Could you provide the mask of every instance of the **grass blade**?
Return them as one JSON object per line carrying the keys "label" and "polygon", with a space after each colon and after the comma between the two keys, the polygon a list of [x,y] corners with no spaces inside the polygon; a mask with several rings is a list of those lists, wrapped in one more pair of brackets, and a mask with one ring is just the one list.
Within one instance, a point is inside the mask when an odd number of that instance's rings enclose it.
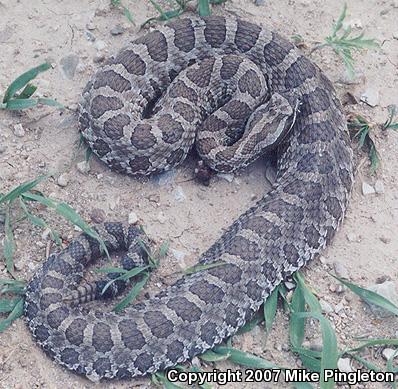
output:
{"label": "grass blade", "polygon": [[3,99],[3,103],[7,103],[16,93],[16,92],[24,87],[33,79],[37,77],[38,74],[47,70],[51,68],[51,65],[47,63],[44,63],[40,65],[29,70],[18,77],[10,84],[6,91]]}
{"label": "grass blade", "polygon": [[211,350],[209,350],[199,356],[199,358],[207,362],[214,362],[219,361],[226,360],[229,358],[230,354],[228,353],[222,354],[215,352]]}
{"label": "grass blade", "polygon": [[0,302],[0,313],[8,313],[12,311],[13,310],[20,299],[21,298],[15,298],[13,299],[1,299]]}
{"label": "grass blade", "polygon": [[278,298],[279,290],[279,286],[273,290],[273,291],[269,297],[265,300],[264,305],[263,311],[265,322],[265,328],[267,333],[271,330],[275,317],[277,309]]}
{"label": "grass blade", "polygon": [[145,273],[142,280],[138,281],[123,300],[116,305],[113,310],[117,313],[118,313],[125,309],[136,297],[149,279],[149,273]]}
{"label": "grass blade", "polygon": [[23,307],[24,301],[21,297],[17,303],[14,308],[5,320],[0,321],[0,333],[1,333],[12,324],[12,322],[18,318],[23,315]]}
{"label": "grass blade", "polygon": [[310,311],[321,313],[322,310],[319,302],[317,298],[316,297],[306,285],[302,276],[299,272],[296,272],[293,277],[297,284],[298,288],[300,288],[302,292],[304,299],[306,303],[309,307]]}
{"label": "grass blade", "polygon": [[384,297],[377,293],[360,287],[356,285],[334,275],[331,275],[336,279],[356,294],[362,299],[368,303],[376,305],[398,316],[398,307],[390,301]]}
{"label": "grass blade", "polygon": [[219,266],[226,265],[226,263],[222,261],[218,261],[208,264],[198,264],[191,267],[185,270],[184,273],[188,275],[189,274],[197,273],[198,272],[203,271],[214,268]]}
{"label": "grass blade", "polygon": [[14,253],[16,248],[10,219],[10,211],[7,206],[5,216],[5,234],[3,250],[7,271],[14,277],[14,263],[13,259]]}
{"label": "grass blade", "polygon": [[[295,348],[300,348],[302,344],[304,339],[305,327],[305,318],[303,317],[292,315],[290,319],[289,328],[289,333],[290,341],[291,345]],[[292,297],[291,306],[292,312],[295,313],[305,312],[305,301],[303,293],[301,287],[297,287],[294,292]]]}
{"label": "grass blade", "polygon": [[0,198],[0,203],[11,202],[13,201],[21,195],[29,191],[39,184],[41,182],[49,177],[50,176],[46,175],[44,176],[40,176],[33,180],[29,181],[27,181],[23,183],[8,193]]}
{"label": "grass blade", "polygon": [[318,312],[301,312],[299,313],[293,313],[293,315],[303,319],[308,318],[313,318],[318,319],[320,323],[322,336],[323,346],[321,354],[321,373],[320,388],[325,389],[333,388],[335,384],[333,379],[326,382],[325,383],[324,376],[322,373],[325,369],[336,369],[337,367],[338,352],[336,335],[329,321]]}
{"label": "grass blade", "polygon": [[209,2],[209,0],[198,0],[198,12],[201,17],[206,16],[210,16],[211,14]]}

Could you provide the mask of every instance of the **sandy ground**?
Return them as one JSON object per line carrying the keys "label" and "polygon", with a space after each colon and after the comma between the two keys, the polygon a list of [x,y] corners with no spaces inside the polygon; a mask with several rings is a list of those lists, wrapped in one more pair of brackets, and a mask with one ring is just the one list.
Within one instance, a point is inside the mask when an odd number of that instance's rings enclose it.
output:
{"label": "sandy ground", "polygon": [[[90,173],[82,174],[75,165],[84,159],[84,152],[77,150],[78,135],[75,109],[82,89],[102,58],[114,53],[139,30],[138,26],[156,13],[148,1],[125,1],[132,11],[136,26],[130,24],[119,10],[111,9],[108,1],[14,0],[0,2],[0,95],[4,93],[9,82],[22,72],[45,61],[53,63],[55,68],[39,76],[37,82],[39,94],[56,98],[68,108],[63,112],[42,108],[18,113],[0,112],[0,193],[48,171],[67,174],[68,182],[65,187],[59,186],[56,179],[50,179],[38,187],[46,194],[70,204],[88,221],[101,212],[108,219],[127,221],[131,211],[136,214],[151,238],[158,244],[169,239],[172,250],[153,279],[151,292],[172,281],[178,271],[195,263],[195,258],[219,236],[220,232],[260,197],[269,186],[265,177],[264,161],[260,161],[234,176],[232,182],[216,176],[209,187],[200,186],[192,180],[194,156],[171,174],[142,181],[115,174],[92,157]],[[366,154],[357,152],[356,182],[347,216],[331,246],[325,251],[321,259],[309,265],[304,272],[305,278],[320,298],[330,305],[332,311],[327,314],[336,329],[340,349],[355,345],[354,337],[397,337],[397,318],[380,318],[374,315],[349,291],[336,290],[336,282],[326,273],[336,267],[358,285],[367,286],[387,279],[396,280],[398,275],[398,242],[395,237],[398,229],[398,198],[395,173],[398,169],[398,134],[391,131],[383,134],[377,128],[375,138],[383,163],[376,175],[370,175]],[[355,55],[358,74],[353,83],[347,83],[347,75],[339,58],[330,50],[315,51],[311,57],[326,73],[335,84],[339,95],[346,102],[347,91],[358,99],[362,93],[376,94],[376,107],[371,107],[361,102],[345,106],[347,113],[356,112],[364,115],[372,122],[380,123],[386,119],[388,104],[397,104],[398,31],[396,21],[398,17],[398,4],[396,0],[349,0],[347,22],[358,31],[381,42],[381,48]],[[303,49],[308,53],[313,45],[326,37],[343,6],[343,1],[317,0],[267,0],[260,7],[243,0],[233,0],[224,5],[213,7],[216,14],[233,13],[257,23],[269,26],[288,36],[301,34],[307,46]],[[0,338],[0,388],[36,388],[95,387],[92,383],[65,370],[48,359],[32,340],[23,320],[17,320]],[[256,354],[279,365],[294,367],[300,366],[298,358],[288,351],[288,318],[280,309],[270,335],[266,336],[261,326],[244,335],[233,337],[233,346]],[[28,280],[44,256],[47,242],[41,231],[23,222],[15,230],[17,275]],[[78,233],[72,227],[47,210],[40,208],[36,211],[55,226],[67,240]],[[103,383],[100,387],[115,388],[146,387],[151,383],[147,379],[128,382]],[[363,181],[373,185],[378,181],[384,185],[384,193],[363,196],[361,188]],[[67,74],[63,69],[66,57],[78,63],[74,72]],[[311,343],[320,337],[310,325],[306,340]],[[379,354],[371,356],[367,352],[363,355],[382,366],[385,362]],[[115,36],[110,31],[119,24],[126,32]],[[16,137],[14,125],[23,125],[24,133]],[[216,365],[221,369],[237,367],[224,362]],[[0,263],[0,276],[7,277],[4,266]],[[272,383],[267,387],[287,387],[282,383]],[[253,387],[253,384],[231,385],[227,387]],[[357,387],[377,388],[379,384],[369,384]]]}

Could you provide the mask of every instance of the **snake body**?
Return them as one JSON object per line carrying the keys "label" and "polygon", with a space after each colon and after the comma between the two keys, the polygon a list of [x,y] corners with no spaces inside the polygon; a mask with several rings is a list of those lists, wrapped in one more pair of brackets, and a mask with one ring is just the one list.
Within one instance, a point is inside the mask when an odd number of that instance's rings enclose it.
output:
{"label": "snake body", "polygon": [[[213,16],[206,18],[190,18],[175,20],[131,42],[95,74],[83,92],[79,121],[82,134],[96,154],[115,171],[135,175],[163,171],[179,164],[185,157],[195,141],[200,156],[216,171],[232,171],[251,162],[269,148],[277,147],[278,161],[277,178],[272,190],[236,220],[199,259],[199,263],[208,264],[221,261],[222,265],[210,268],[183,277],[154,297],[128,307],[121,313],[86,309],[81,305],[67,303],[66,295],[82,300],[81,285],[84,268],[100,256],[99,242],[83,234],[62,251],[51,255],[37,272],[27,287],[25,311],[29,328],[38,344],[54,359],[67,368],[94,380],[104,378],[127,378],[144,375],[181,363],[211,348],[233,334],[248,321],[278,284],[317,255],[331,239],[345,213],[353,181],[352,156],[344,115],[331,83],[319,69],[279,34],[240,19]],[[118,223],[107,223],[97,229],[110,250],[128,250],[130,257],[135,256],[138,231]],[[93,288],[88,294],[99,294]]]}

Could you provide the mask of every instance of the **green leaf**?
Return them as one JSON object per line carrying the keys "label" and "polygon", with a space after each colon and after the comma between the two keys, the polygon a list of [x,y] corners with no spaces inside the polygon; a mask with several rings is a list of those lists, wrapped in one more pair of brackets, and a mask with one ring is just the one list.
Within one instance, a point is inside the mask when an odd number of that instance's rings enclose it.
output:
{"label": "green leaf", "polygon": [[277,309],[278,298],[279,290],[279,286],[277,286],[272,292],[270,296],[268,296],[264,303],[263,313],[264,315],[266,332],[268,333],[271,329],[274,321]]}
{"label": "green leaf", "polygon": [[136,267],[130,270],[125,272],[121,275],[116,278],[109,281],[104,287],[101,292],[101,294],[104,294],[107,289],[108,289],[110,285],[112,285],[115,281],[120,280],[126,281],[131,278],[143,272],[149,268],[149,266],[146,266],[142,267]]}
{"label": "green leaf", "polygon": [[211,14],[209,2],[209,0],[198,0],[198,12],[201,17],[210,16]]}
{"label": "green leaf", "polygon": [[24,294],[25,292],[25,288],[26,284],[25,281],[18,280],[0,279],[0,287],[1,287],[0,291],[0,295],[8,293],[13,294]]}
{"label": "green leaf", "polygon": [[51,68],[51,65],[47,63],[44,63],[40,65],[29,70],[18,77],[10,84],[6,91],[3,99],[3,103],[7,103],[15,94],[19,90],[21,89],[33,79],[40,73],[45,71]]}
{"label": "green leaf", "polygon": [[320,386],[322,389],[326,389],[333,388],[335,384],[333,379],[326,382],[324,380],[324,375],[323,373],[325,369],[336,369],[337,367],[338,352],[336,335],[329,321],[318,312],[302,312],[300,313],[293,313],[293,315],[303,319],[308,318],[314,318],[319,320],[321,328],[323,347],[321,354],[321,375]]}
{"label": "green leaf", "polygon": [[[290,319],[289,327],[290,327],[289,334],[290,332],[290,341],[291,345],[295,348],[299,348],[302,344],[304,339],[305,327],[305,318],[303,317],[292,315]],[[294,292],[292,297],[291,306],[292,312],[295,313],[305,312],[305,301],[303,293],[302,288],[297,287]]]}
{"label": "green leaf", "polygon": [[0,313],[7,313],[12,311],[15,307],[18,302],[19,302],[20,298],[14,298],[12,299],[0,299]]}
{"label": "green leaf", "polygon": [[5,260],[7,271],[12,275],[14,275],[14,263],[13,259],[14,253],[16,248],[10,219],[10,211],[7,206],[5,216],[5,236],[4,240],[3,249]]}
{"label": "green leaf", "polygon": [[138,281],[123,300],[115,306],[113,310],[117,313],[118,313],[125,309],[136,297],[149,279],[149,273],[145,273],[142,279],[143,280]]}
{"label": "green leaf", "polygon": [[12,322],[18,318],[23,315],[23,308],[24,300],[20,299],[17,303],[14,308],[5,320],[0,321],[0,333],[1,333],[12,324]]}
{"label": "green leaf", "polygon": [[35,92],[37,89],[37,87],[36,86],[31,84],[27,84],[23,90],[18,96],[17,98],[20,99],[27,99],[31,97]]}
{"label": "green leaf", "polygon": [[383,346],[388,345],[394,345],[398,346],[398,339],[382,338],[375,338],[373,339],[367,339],[364,343],[357,347],[346,350],[345,352],[350,353],[360,351],[364,349],[369,347],[383,345]]}
{"label": "green leaf", "polygon": [[48,175],[42,175],[44,176],[40,176],[33,180],[24,182],[20,185],[2,197],[0,199],[0,203],[11,202],[15,200],[17,198],[22,194],[29,191],[39,184],[42,181],[48,178],[50,176]]}
{"label": "green leaf", "polygon": [[302,276],[299,272],[296,272],[293,276],[294,280],[296,281],[297,285],[301,290],[306,303],[309,307],[310,311],[321,313],[322,310],[319,302],[317,298],[316,297],[306,285]]}
{"label": "green leaf", "polygon": [[213,351],[221,355],[229,355],[227,359],[240,365],[253,368],[262,369],[279,368],[271,362],[269,362],[262,358],[256,356],[250,353],[244,352],[240,350],[230,347],[220,346],[216,346]]}
{"label": "green leaf", "polygon": [[131,13],[127,7],[123,7],[123,10],[124,14],[129,21],[130,23],[135,24],[134,21],[133,17]]}
{"label": "green leaf", "polygon": [[390,301],[384,297],[377,293],[360,287],[345,280],[336,276],[331,275],[336,279],[351,290],[367,303],[376,305],[398,316],[398,307]]}

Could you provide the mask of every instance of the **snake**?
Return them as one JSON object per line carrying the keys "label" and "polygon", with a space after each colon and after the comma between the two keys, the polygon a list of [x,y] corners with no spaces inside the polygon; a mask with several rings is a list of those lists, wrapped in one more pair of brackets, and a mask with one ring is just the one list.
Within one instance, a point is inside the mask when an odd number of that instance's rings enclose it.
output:
{"label": "snake", "polygon": [[[210,16],[175,19],[134,39],[101,66],[84,89],[79,107],[79,128],[83,137],[95,154],[115,172],[136,176],[155,174],[177,167],[193,147],[210,170],[230,173],[242,168],[261,156],[275,154],[277,158],[276,180],[269,191],[225,230],[216,242],[199,257],[200,270],[185,275],[153,296],[127,306],[118,314],[100,301],[119,296],[127,286],[121,279],[85,281],[85,270],[103,255],[100,240],[89,234],[82,233],[65,248],[50,255],[35,273],[27,286],[24,309],[28,327],[37,343],[50,357],[63,366],[94,381],[105,379],[129,379],[154,373],[187,361],[224,341],[251,319],[279,284],[318,255],[331,240],[344,217],[353,184],[353,156],[343,110],[331,82],[319,68],[279,33],[234,16]],[[138,227],[117,222],[107,222],[93,228],[109,251],[119,253],[124,269],[148,265],[148,253],[143,248],[144,237]]]}

